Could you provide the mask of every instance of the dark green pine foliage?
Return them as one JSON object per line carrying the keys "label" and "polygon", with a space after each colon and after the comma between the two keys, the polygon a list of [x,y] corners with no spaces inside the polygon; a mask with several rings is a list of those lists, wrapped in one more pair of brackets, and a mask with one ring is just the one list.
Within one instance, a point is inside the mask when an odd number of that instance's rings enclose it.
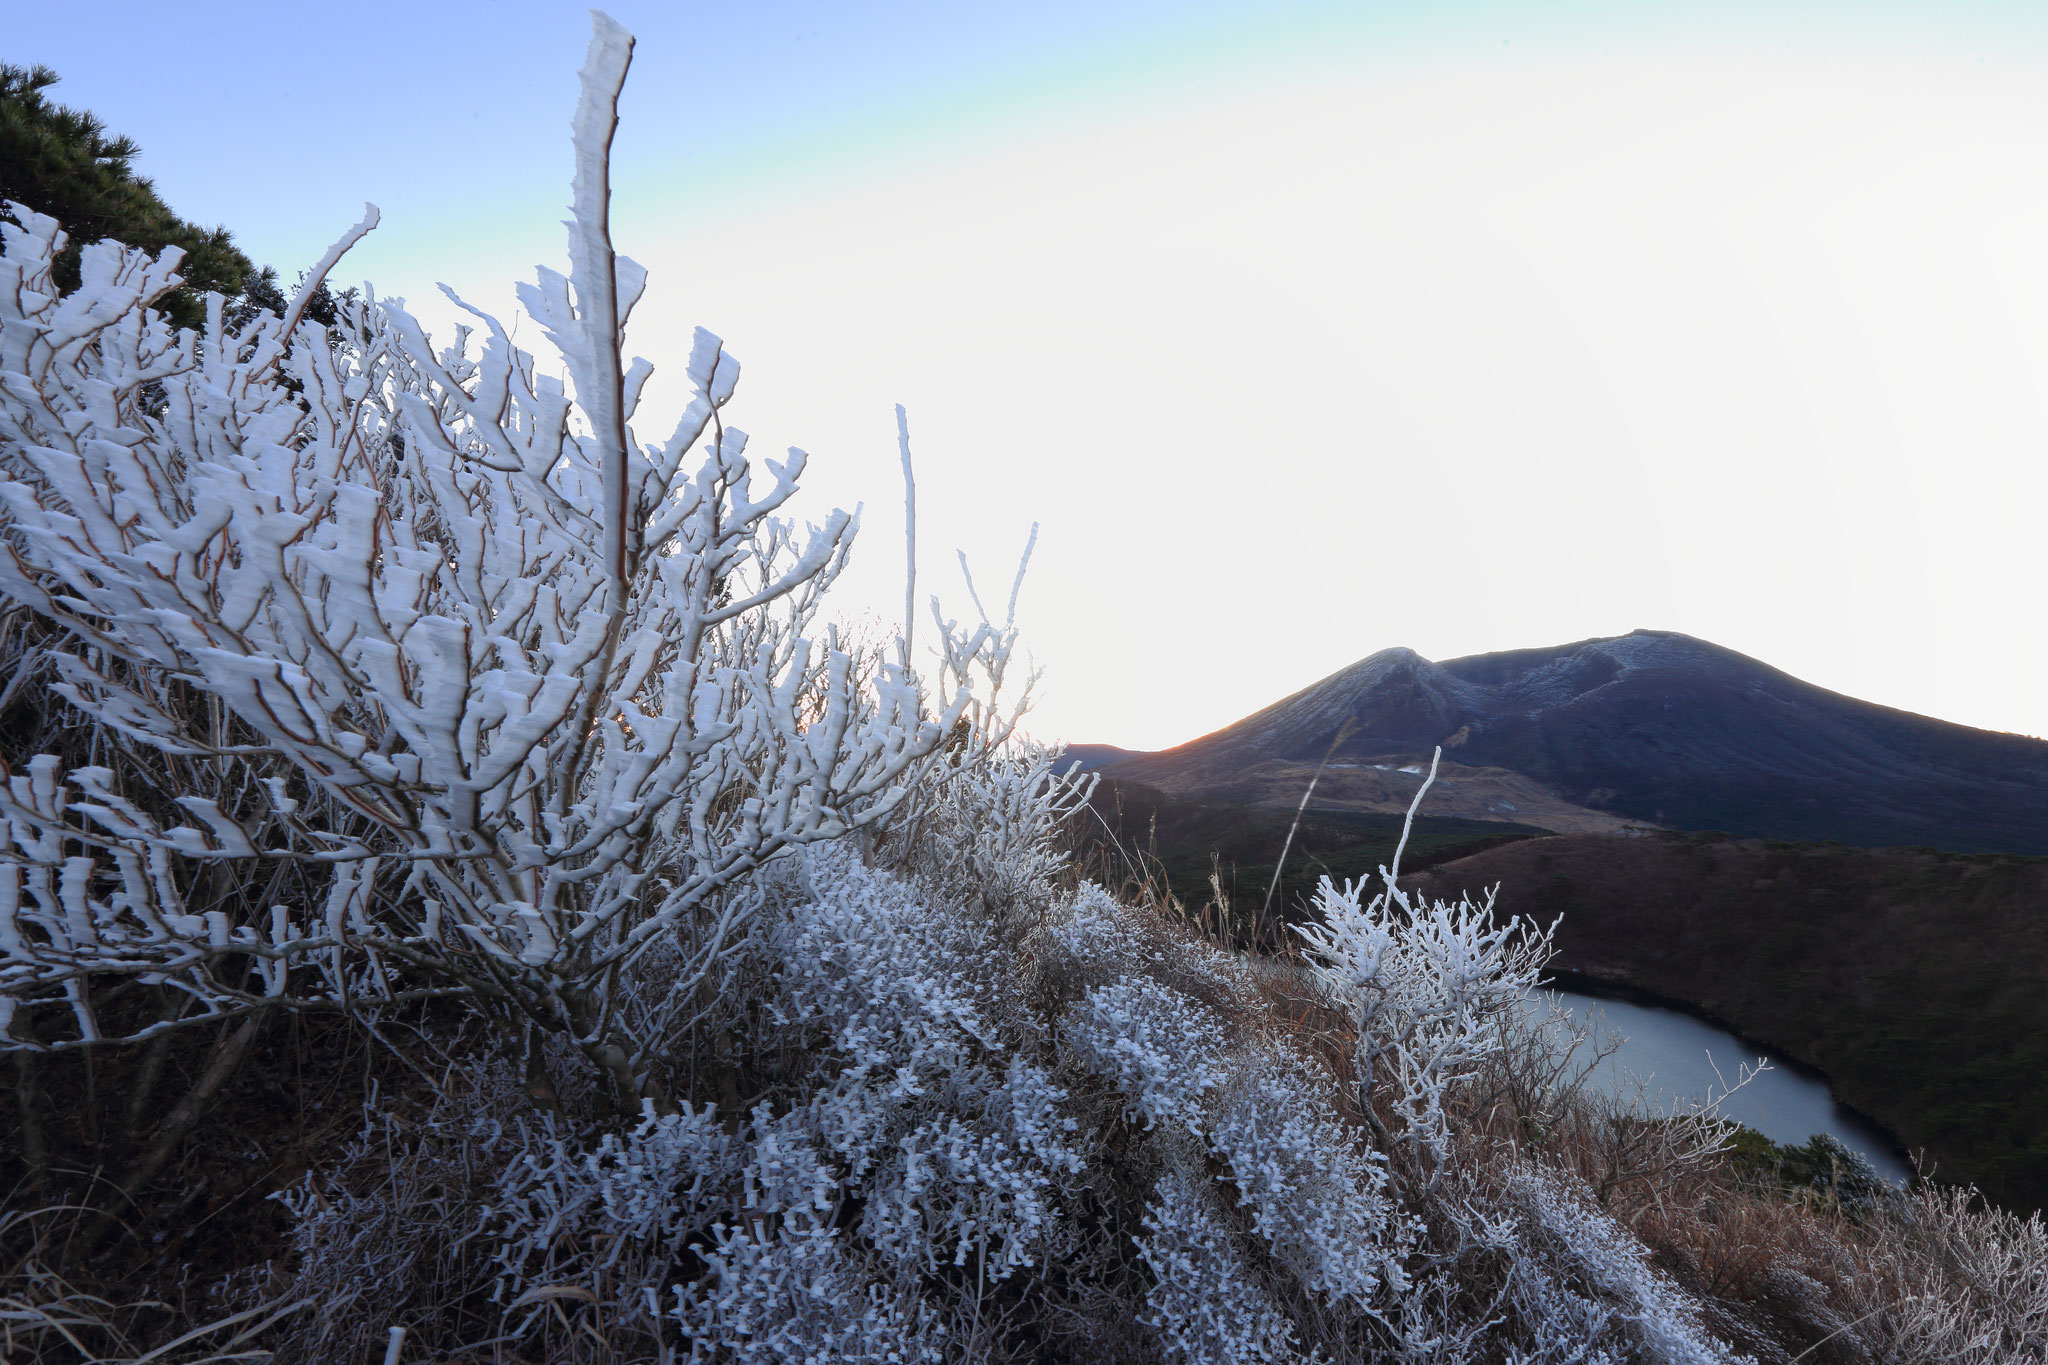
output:
{"label": "dark green pine foliage", "polygon": [[107,238],[154,253],[174,244],[187,254],[179,269],[186,283],[159,305],[179,326],[197,326],[204,318],[203,294],[209,291],[275,308],[283,303],[272,270],[258,268],[235,246],[225,227],[203,228],[179,218],[132,164],[141,149],[128,137],[110,136],[97,116],[52,103],[43,93],[60,79],[48,67],[0,64],[0,201],[15,201],[60,220],[72,242],[57,264],[57,281],[67,289],[77,285],[81,245]]}

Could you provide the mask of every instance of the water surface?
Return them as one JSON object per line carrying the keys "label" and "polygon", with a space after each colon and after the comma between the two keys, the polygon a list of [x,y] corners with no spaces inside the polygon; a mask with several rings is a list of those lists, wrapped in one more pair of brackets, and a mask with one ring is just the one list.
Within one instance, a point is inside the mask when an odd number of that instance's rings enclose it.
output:
{"label": "water surface", "polygon": [[1628,1039],[1596,1072],[1592,1083],[1611,1093],[1632,1093],[1636,1079],[1647,1080],[1647,1098],[1662,1109],[1674,1098],[1684,1101],[1702,1100],[1734,1084],[1740,1068],[1763,1058],[1771,1067],[1724,1101],[1722,1113],[1782,1144],[1802,1145],[1817,1133],[1827,1133],[1867,1160],[1884,1177],[1904,1181],[1912,1173],[1887,1134],[1836,1103],[1822,1074],[1680,1011],[1560,990],[1554,994],[1575,1017],[1603,1016],[1607,1026]]}

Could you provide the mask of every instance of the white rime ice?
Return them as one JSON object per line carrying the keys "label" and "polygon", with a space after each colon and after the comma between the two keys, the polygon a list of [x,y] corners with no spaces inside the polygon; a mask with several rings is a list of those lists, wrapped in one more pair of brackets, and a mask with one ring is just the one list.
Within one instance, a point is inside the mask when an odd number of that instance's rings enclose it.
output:
{"label": "white rime ice", "polygon": [[[47,757],[8,779],[0,808],[0,996],[14,1008],[62,1007],[74,1026],[11,1035],[36,1047],[86,1044],[100,1037],[87,983],[129,975],[172,985],[192,1002],[183,1023],[267,1003],[399,1001],[457,993],[572,1040],[628,1093],[645,1089],[650,1059],[617,1021],[620,973],[657,943],[678,953],[668,970],[686,986],[713,974],[751,900],[730,891],[781,847],[844,836],[886,816],[970,701],[963,688],[928,712],[908,665],[880,660],[867,676],[815,621],[855,529],[843,512],[804,532],[780,517],[806,464],[801,450],[756,470],[724,415],[739,369],[715,335],[696,334],[683,419],[665,440],[643,443],[629,424],[651,369],[625,359],[624,327],[646,275],[609,246],[604,167],[630,40],[603,21],[582,76],[570,276],[544,270],[520,298],[568,367],[567,389],[488,316],[438,348],[396,301],[345,301],[333,330],[301,317],[315,276],[287,312],[232,326],[216,298],[202,332],[177,332],[147,305],[177,282],[175,249],[155,259],[104,241],[85,248],[80,288],[61,298],[49,272],[65,240],[56,222],[17,206],[0,229],[0,501],[10,530],[0,548],[0,590],[60,627],[72,645],[52,654],[58,695],[193,781],[171,800],[142,800],[98,766],[60,772]],[[215,859],[284,870],[296,895],[237,916],[187,907],[188,867]],[[988,627],[944,634],[948,655],[971,660],[995,647]]]}
{"label": "white rime ice", "polygon": [[1147,1295],[1148,1323],[1158,1330],[1167,1360],[1238,1365],[1296,1360],[1294,1327],[1262,1288],[1247,1278],[1238,1249],[1210,1194],[1177,1169],[1162,1174],[1146,1212],[1137,1250],[1154,1281]]}
{"label": "white rime ice", "polygon": [[1663,1365],[1725,1365],[1737,1358],[1705,1331],[1698,1304],[1650,1265],[1647,1248],[1587,1198],[1584,1189],[1571,1189],[1553,1172],[1532,1169],[1515,1173],[1510,1188],[1525,1217],[1531,1246],[1518,1265],[1517,1291],[1524,1296],[1533,1320],[1549,1328],[1550,1350],[1566,1358],[1598,1341],[1617,1358],[1637,1358]]}
{"label": "white rime ice", "polygon": [[[1400,1136],[1381,1130],[1390,1143],[1437,1162],[1448,1158],[1451,1136],[1444,1106],[1454,1087],[1498,1044],[1497,1021],[1533,988],[1550,953],[1550,934],[1514,918],[1496,924],[1491,893],[1481,902],[1415,902],[1383,868],[1381,890],[1369,896],[1367,882],[1348,882],[1340,887],[1323,877],[1316,896],[1317,921],[1299,927],[1317,978],[1351,1016],[1359,1038],[1354,1060],[1363,1090],[1390,1081]],[[1436,774],[1435,762],[1415,800],[1418,807]]]}
{"label": "white rime ice", "polygon": [[1383,1293],[1396,1297],[1406,1282],[1401,1259],[1414,1234],[1392,1197],[1382,1158],[1363,1147],[1338,1120],[1325,1083],[1319,1085],[1303,1060],[1278,1049],[1243,1060],[1214,1116],[1210,1142],[1251,1217],[1251,1225],[1275,1258],[1306,1289],[1370,1308]]}
{"label": "white rime ice", "polygon": [[1125,978],[1090,990],[1068,1010],[1062,1033],[1077,1057],[1123,1092],[1147,1125],[1164,1123],[1199,1132],[1207,1094],[1228,1079],[1222,1028],[1212,1011],[1148,978]]}

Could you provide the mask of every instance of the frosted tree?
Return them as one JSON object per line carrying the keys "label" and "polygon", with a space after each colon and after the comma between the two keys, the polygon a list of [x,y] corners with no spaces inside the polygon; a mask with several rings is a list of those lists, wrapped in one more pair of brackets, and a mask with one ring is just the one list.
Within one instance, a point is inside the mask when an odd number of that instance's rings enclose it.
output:
{"label": "frosted tree", "polygon": [[[632,40],[599,15],[577,107],[569,274],[545,270],[519,296],[561,356],[565,386],[483,314],[438,350],[400,304],[363,300],[330,331],[303,316],[311,292],[377,217],[374,209],[319,263],[285,313],[231,326],[216,299],[201,330],[176,330],[150,306],[176,285],[179,256],[88,246],[78,289],[60,296],[50,272],[65,239],[58,223],[13,205],[0,269],[0,591],[62,629],[55,690],[143,763],[75,765],[41,757],[6,775],[0,807],[0,1013],[9,1048],[85,1046],[108,1036],[94,993],[126,977],[171,989],[174,1009],[124,1028],[129,1037],[266,1004],[348,1008],[454,993],[480,1002],[505,1024],[568,1036],[627,1098],[651,1092],[646,1038],[619,1026],[618,984],[638,955],[661,943],[679,995],[715,968],[752,901],[735,888],[782,847],[844,835],[883,816],[967,705],[964,689],[928,713],[906,661],[882,664],[864,685],[817,615],[856,529],[845,512],[801,532],[781,516],[805,467],[801,450],[756,471],[724,415],[739,369],[716,336],[699,331],[686,369],[691,399],[666,440],[642,441],[632,424],[651,366],[627,357],[625,327],[647,277],[609,239],[608,155]],[[945,639],[949,657],[974,659],[994,631]]]}
{"label": "frosted tree", "polygon": [[1436,776],[1440,749],[1411,805],[1391,867],[1381,869],[1382,889],[1372,894],[1367,879],[1336,886],[1325,876],[1316,895],[1317,920],[1299,927],[1318,983],[1349,1013],[1357,1033],[1354,1051],[1364,1114],[1389,1152],[1406,1156],[1414,1173],[1440,1166],[1450,1155],[1449,1101],[1453,1089],[1500,1043],[1498,1020],[1530,992],[1551,952],[1551,933],[1515,918],[1496,922],[1492,898],[1416,902],[1398,885],[1400,860],[1415,814]]}

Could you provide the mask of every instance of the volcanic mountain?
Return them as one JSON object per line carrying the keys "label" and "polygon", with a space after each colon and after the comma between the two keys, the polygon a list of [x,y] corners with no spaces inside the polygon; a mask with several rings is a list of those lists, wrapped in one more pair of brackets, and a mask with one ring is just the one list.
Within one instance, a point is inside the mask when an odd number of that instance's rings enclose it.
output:
{"label": "volcanic mountain", "polygon": [[1569,832],[1597,832],[1637,824],[1869,846],[1922,845],[1962,852],[2048,853],[2048,741],[1964,727],[1852,699],[1797,680],[1744,655],[1682,634],[1640,630],[1624,636],[1433,663],[1408,649],[1384,650],[1218,732],[1165,751],[1141,754],[1101,745],[1075,746],[1072,756],[1116,779],[1205,800],[1295,804],[1327,752],[1315,806],[1386,811],[1407,805],[1434,746],[1444,747],[1444,772],[1428,803],[1434,813],[1518,822]]}

